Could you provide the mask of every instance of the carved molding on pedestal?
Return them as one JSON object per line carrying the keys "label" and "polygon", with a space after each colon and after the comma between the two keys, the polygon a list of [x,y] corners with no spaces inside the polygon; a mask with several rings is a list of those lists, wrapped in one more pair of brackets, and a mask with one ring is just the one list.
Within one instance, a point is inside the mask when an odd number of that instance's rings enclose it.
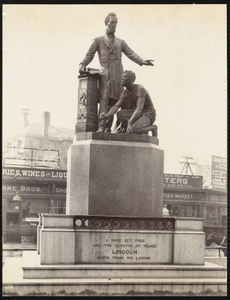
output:
{"label": "carved molding on pedestal", "polygon": [[112,229],[110,230],[117,229],[128,229],[133,230],[131,229],[140,230],[175,230],[175,218],[139,218],[119,217],[87,216],[74,216],[73,221],[73,227],[81,229]]}
{"label": "carved molding on pedestal", "polygon": [[147,135],[132,134],[118,133],[113,133],[93,132],[84,132],[82,133],[77,133],[75,137],[76,142],[77,141],[86,140],[100,140],[119,141],[134,142],[151,143],[157,145],[159,145],[159,139],[156,137],[151,136]]}

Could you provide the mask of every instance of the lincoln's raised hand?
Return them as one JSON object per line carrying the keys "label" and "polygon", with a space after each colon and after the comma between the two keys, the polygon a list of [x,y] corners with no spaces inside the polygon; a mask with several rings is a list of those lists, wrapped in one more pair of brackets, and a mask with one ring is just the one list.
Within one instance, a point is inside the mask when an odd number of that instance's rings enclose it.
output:
{"label": "lincoln's raised hand", "polygon": [[143,65],[153,66],[155,65],[151,62],[154,62],[154,60],[145,60],[141,63],[143,63]]}

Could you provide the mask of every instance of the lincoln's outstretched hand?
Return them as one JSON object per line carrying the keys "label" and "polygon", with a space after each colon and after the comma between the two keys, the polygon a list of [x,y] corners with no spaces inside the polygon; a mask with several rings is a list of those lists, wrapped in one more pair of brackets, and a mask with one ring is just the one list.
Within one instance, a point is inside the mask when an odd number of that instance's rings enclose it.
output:
{"label": "lincoln's outstretched hand", "polygon": [[145,60],[141,63],[143,63],[143,65],[154,66],[154,64],[152,62],[155,60]]}

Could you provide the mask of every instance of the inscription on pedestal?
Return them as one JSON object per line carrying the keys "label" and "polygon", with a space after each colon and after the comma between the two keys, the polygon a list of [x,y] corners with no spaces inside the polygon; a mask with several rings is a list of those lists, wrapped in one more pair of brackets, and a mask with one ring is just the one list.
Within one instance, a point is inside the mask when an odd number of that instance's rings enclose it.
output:
{"label": "inscription on pedestal", "polygon": [[157,247],[157,245],[155,244],[151,244],[147,243],[146,245],[145,239],[113,239],[109,240],[107,238],[103,244],[94,244],[93,247],[97,247],[103,249],[110,249],[110,251],[105,251],[111,254],[110,255],[110,256],[97,256],[96,259],[99,260],[109,260],[111,256],[112,260],[122,260],[120,261],[127,260],[133,261],[144,260],[151,260],[150,256],[142,256],[143,250],[149,249],[153,249]]}
{"label": "inscription on pedestal", "polygon": [[[170,263],[172,259],[172,253],[170,247],[172,240],[172,234],[168,231],[162,235],[162,231],[158,233],[159,232],[131,232],[127,230],[127,232],[121,231],[122,232],[106,231],[107,232],[99,231],[85,231],[76,232],[76,263],[115,263],[128,264],[137,263],[141,264],[150,263]],[[79,250],[84,248],[84,251]]]}

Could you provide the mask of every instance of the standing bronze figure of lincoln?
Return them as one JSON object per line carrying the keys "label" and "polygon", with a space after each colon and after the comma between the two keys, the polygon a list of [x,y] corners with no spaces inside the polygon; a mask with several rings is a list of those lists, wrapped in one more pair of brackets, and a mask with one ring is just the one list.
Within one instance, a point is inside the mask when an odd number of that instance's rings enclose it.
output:
{"label": "standing bronze figure of lincoln", "polygon": [[[115,13],[110,13],[105,19],[106,30],[105,34],[94,39],[85,57],[82,61],[79,66],[79,71],[80,73],[84,72],[85,68],[93,59],[96,52],[98,52],[99,59],[101,67],[102,74],[100,80],[100,85],[99,89],[100,95],[100,103],[99,116],[102,112],[107,113],[110,107],[114,105],[118,100],[123,90],[123,86],[121,84],[121,79],[123,72],[123,68],[121,59],[122,57],[122,52],[131,60],[140,65],[140,66],[145,65],[153,66],[152,60],[144,60],[139,56],[129,47],[125,41],[118,38],[114,35],[116,28],[118,20]],[[98,127],[98,131],[107,132],[111,132],[111,127],[113,120],[112,116],[107,123],[105,119],[99,119]]]}

